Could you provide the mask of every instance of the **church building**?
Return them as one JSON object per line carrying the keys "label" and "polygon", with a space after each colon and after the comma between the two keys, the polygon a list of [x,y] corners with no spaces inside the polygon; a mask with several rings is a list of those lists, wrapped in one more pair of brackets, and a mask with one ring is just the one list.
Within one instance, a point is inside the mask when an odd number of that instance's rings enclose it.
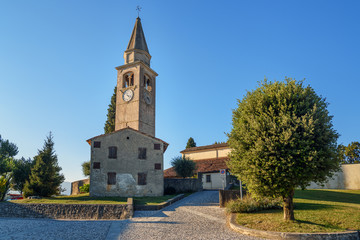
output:
{"label": "church building", "polygon": [[115,122],[115,131],[111,133],[97,136],[87,140],[91,147],[90,196],[120,196],[124,197],[139,196],[162,196],[164,180],[163,171],[163,155],[169,144],[155,137],[155,113],[156,81],[157,74],[154,70],[150,68],[150,62],[151,56],[148,49],[142,27],[140,18],[138,16],[131,37],[124,55],[124,65],[116,67],[117,73],[117,90]]}

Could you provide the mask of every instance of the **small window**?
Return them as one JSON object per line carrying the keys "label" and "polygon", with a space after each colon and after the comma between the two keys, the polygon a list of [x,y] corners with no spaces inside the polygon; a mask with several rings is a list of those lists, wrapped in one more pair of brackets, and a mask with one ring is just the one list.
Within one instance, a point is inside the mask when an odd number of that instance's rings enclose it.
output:
{"label": "small window", "polygon": [[138,148],[138,158],[141,159],[146,159],[146,148]]}
{"label": "small window", "polygon": [[115,185],[116,183],[116,173],[114,172],[108,172],[108,185]]}
{"label": "small window", "polygon": [[161,164],[159,163],[155,163],[155,170],[161,170]]}
{"label": "small window", "polygon": [[151,91],[152,87],[151,84],[151,80],[149,76],[145,75],[144,76],[144,80],[143,84],[145,89],[149,91]]}
{"label": "small window", "polygon": [[161,149],[161,145],[159,144],[154,144],[154,150],[160,150]]}
{"label": "small window", "polygon": [[211,175],[206,175],[206,182],[211,182]]}
{"label": "small window", "polygon": [[94,162],[93,165],[93,169],[100,169],[100,162]]}
{"label": "small window", "polygon": [[134,84],[134,74],[132,72],[128,72],[130,73],[125,74],[123,78],[123,88],[127,88],[127,87],[135,85]]}
{"label": "small window", "polygon": [[117,147],[113,146],[109,147],[109,156],[107,157],[112,158],[117,158]]}
{"label": "small window", "polygon": [[146,185],[146,181],[147,175],[146,173],[138,173],[138,185]]}
{"label": "small window", "polygon": [[99,141],[94,141],[94,145],[93,143],[94,148],[100,148],[101,146],[101,142]]}

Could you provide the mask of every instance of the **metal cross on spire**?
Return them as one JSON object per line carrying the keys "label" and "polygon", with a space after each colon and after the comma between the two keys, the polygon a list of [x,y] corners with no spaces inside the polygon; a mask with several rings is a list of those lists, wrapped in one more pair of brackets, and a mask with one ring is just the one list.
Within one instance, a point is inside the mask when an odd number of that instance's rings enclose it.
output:
{"label": "metal cross on spire", "polygon": [[136,8],[136,11],[138,12],[138,16],[139,18],[139,14],[142,8],[141,6],[140,8],[139,4]]}

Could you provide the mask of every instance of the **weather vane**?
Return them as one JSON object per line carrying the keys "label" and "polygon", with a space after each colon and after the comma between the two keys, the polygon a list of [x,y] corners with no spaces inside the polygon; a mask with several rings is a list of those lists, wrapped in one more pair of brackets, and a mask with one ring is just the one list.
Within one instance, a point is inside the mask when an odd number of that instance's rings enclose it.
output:
{"label": "weather vane", "polygon": [[139,4],[136,8],[136,11],[138,12],[138,16],[139,18],[139,14],[142,8],[141,6],[140,8]]}

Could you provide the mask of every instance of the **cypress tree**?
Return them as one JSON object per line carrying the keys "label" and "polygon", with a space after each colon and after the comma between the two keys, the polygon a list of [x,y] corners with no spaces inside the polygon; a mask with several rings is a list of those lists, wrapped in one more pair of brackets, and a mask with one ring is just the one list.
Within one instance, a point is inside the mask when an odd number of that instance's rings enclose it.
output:
{"label": "cypress tree", "polygon": [[109,103],[108,108],[107,119],[105,123],[104,130],[105,134],[110,133],[114,131],[115,131],[115,122],[116,104],[117,87],[115,85],[113,96],[112,94],[110,105]]}
{"label": "cypress tree", "polygon": [[192,137],[191,136],[188,140],[186,147],[186,149],[193,147],[196,147],[196,143]]}

